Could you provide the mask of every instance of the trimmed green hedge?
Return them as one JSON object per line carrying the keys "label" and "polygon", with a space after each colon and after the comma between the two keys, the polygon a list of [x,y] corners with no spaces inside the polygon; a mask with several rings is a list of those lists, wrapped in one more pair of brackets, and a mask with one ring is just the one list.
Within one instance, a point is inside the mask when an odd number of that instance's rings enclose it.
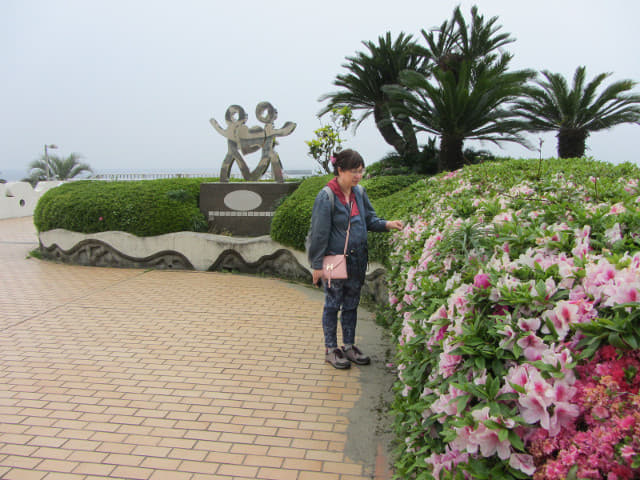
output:
{"label": "trimmed green hedge", "polygon": [[207,232],[208,225],[205,216],[200,212],[198,203],[199,199],[200,183],[218,180],[207,178],[178,178],[153,180],[108,182],[104,181],[78,181],[66,183],[44,193],[40,199],[34,211],[34,223],[38,231],[45,231],[58,228],[84,233],[94,233],[104,231],[123,231],[139,236],[152,236],[181,231]]}
{"label": "trimmed green hedge", "polygon": [[[332,179],[333,175],[306,178],[297,190],[288,197],[277,210],[271,223],[271,235],[272,239],[284,245],[300,250],[304,250],[304,243],[309,228],[314,200],[319,191]],[[361,181],[361,185],[365,188],[378,216],[388,219],[397,219],[389,215],[394,214],[394,201],[405,201],[402,194],[408,186],[418,181],[423,177],[415,175],[404,175],[400,176],[391,176],[377,177]],[[383,233],[370,233],[369,238],[370,260],[386,264],[390,249],[387,235]],[[390,202],[391,198],[398,199]]]}

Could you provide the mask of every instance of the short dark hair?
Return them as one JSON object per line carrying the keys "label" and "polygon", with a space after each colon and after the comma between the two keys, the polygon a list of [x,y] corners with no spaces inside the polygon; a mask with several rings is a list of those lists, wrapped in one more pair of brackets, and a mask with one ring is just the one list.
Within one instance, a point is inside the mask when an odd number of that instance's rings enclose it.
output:
{"label": "short dark hair", "polygon": [[364,167],[364,161],[361,155],[357,151],[350,149],[346,149],[334,154],[335,162],[333,166],[335,175],[338,176],[338,168],[341,168],[343,170],[350,170],[355,169],[360,167]]}

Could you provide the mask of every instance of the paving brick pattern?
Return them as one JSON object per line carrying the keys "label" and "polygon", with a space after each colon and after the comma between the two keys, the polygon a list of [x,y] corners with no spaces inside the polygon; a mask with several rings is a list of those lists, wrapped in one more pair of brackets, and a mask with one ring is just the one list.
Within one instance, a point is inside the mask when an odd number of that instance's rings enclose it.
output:
{"label": "paving brick pattern", "polygon": [[0,478],[10,480],[86,480],[95,479],[190,480],[272,479],[277,480],[356,480],[388,478],[388,473],[373,472],[376,452],[371,452],[371,462],[354,462],[345,452],[349,413],[362,392],[358,368],[340,372],[324,363],[320,323],[321,297],[305,293],[305,289],[279,280],[221,273],[97,268],[62,265],[26,257],[38,242],[30,218],[0,220]]}

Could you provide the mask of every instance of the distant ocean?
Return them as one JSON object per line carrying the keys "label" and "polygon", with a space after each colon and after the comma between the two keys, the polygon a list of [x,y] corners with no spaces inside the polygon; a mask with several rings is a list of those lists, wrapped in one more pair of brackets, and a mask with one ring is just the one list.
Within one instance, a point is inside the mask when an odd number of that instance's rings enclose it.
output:
{"label": "distant ocean", "polygon": [[9,181],[18,181],[28,176],[25,170],[0,169],[0,178]]}
{"label": "distant ocean", "polygon": [[[94,171],[94,175],[106,176],[123,174],[136,176],[137,175],[160,175],[165,174],[169,175],[186,174],[190,176],[219,177],[219,170],[203,169],[150,169],[146,170],[132,169],[103,169]],[[19,181],[28,176],[26,170],[0,169],[0,178],[10,182],[15,181]],[[288,178],[300,178],[305,176],[309,176],[313,174],[312,170],[296,170],[292,169],[283,171]],[[239,173],[231,176],[240,177]]]}

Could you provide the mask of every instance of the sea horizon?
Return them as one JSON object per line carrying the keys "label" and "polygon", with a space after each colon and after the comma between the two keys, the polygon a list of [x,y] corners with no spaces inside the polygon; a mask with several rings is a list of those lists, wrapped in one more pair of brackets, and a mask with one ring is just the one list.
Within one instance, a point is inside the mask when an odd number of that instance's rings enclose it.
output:
{"label": "sea horizon", "polygon": [[[220,173],[219,169],[209,168],[115,168],[113,169],[94,169],[93,173],[91,177],[117,175],[145,175],[152,176],[165,174],[170,175],[186,174],[190,176],[218,177]],[[12,169],[0,169],[0,178],[10,182],[20,181],[28,176],[27,171]],[[313,174],[313,169],[285,169],[284,174],[290,177],[295,177],[308,176]],[[232,178],[241,178],[241,173],[233,171]],[[84,176],[77,179],[85,179],[90,177]]]}

